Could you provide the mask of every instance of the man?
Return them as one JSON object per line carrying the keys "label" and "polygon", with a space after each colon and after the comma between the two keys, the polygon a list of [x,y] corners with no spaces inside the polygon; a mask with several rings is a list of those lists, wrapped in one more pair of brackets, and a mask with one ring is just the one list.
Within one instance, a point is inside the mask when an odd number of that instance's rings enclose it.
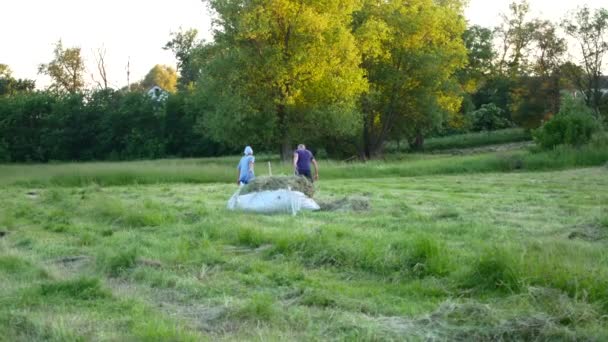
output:
{"label": "man", "polygon": [[241,159],[237,167],[237,185],[243,185],[248,183],[255,178],[254,172],[254,168],[255,158],[253,155],[253,151],[250,146],[246,146],[244,150],[244,155]]}
{"label": "man", "polygon": [[[297,149],[294,153],[293,158],[293,163],[295,174],[300,176],[304,176],[312,182],[315,180],[318,180],[318,174],[319,168],[317,162],[314,157],[312,153],[308,150],[304,144],[299,144]],[[315,172],[314,179],[311,175],[311,170],[310,166],[312,162],[315,168]]]}

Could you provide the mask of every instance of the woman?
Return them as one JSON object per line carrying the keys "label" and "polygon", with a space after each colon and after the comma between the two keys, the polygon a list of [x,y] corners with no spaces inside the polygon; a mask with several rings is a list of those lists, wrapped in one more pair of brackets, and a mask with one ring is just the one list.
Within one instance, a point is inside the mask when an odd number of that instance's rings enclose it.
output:
{"label": "woman", "polygon": [[253,155],[253,151],[250,146],[246,146],[244,151],[244,155],[237,166],[237,185],[243,185],[248,183],[255,178],[254,172],[254,168],[255,158]]}

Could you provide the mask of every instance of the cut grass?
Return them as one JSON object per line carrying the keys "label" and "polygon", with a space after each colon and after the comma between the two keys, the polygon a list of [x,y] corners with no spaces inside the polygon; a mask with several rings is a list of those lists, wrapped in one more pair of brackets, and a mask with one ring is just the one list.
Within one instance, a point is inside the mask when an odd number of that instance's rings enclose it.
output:
{"label": "cut grass", "polygon": [[[352,163],[332,161],[321,161],[321,180],[356,179],[402,177],[412,177],[428,175],[524,171],[543,171],[604,165],[608,159],[608,149],[592,146],[584,146],[579,148],[559,147],[550,151],[533,153],[523,150],[519,150],[493,153],[483,153],[464,156],[442,155],[416,155],[396,156],[403,160],[382,161],[378,160]],[[30,187],[60,186],[65,187],[89,187],[177,183],[234,183],[236,159],[234,157],[212,159],[166,160],[130,162],[111,162],[64,164],[18,165],[0,165],[0,185],[16,185]],[[291,175],[293,170],[291,165],[268,158],[268,160],[259,159],[255,174],[262,176],[267,174],[266,163],[271,162],[274,175]]]}
{"label": "cut grass", "polygon": [[[568,238],[583,227],[606,230],[608,199],[608,180],[604,167],[553,172],[431,175],[404,178],[394,177],[324,180],[319,183],[319,198],[366,198],[370,207],[364,211],[323,211],[292,216],[268,216],[228,212],[224,205],[237,186],[225,184],[160,184],[119,186],[51,187],[6,186],[0,197],[1,229],[9,232],[0,239],[0,328],[6,341],[43,340],[344,340],[458,340],[604,340],[608,335],[604,317],[608,314],[608,256],[604,240]],[[358,166],[381,172],[383,164],[378,162]],[[455,164],[481,156],[449,157]],[[419,162],[432,163],[447,157],[419,158]],[[394,163],[395,168],[408,169],[408,162]]]}
{"label": "cut grass", "polygon": [[482,132],[454,135],[427,139],[424,144],[423,148],[425,152],[452,149],[458,149],[476,147],[526,141],[531,141],[532,137],[529,131],[521,128],[510,128],[512,129],[507,129],[488,132]]}

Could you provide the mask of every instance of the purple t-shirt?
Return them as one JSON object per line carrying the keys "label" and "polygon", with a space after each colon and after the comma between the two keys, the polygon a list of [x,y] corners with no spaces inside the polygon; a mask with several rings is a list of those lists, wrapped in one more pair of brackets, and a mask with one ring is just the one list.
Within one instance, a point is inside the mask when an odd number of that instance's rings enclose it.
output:
{"label": "purple t-shirt", "polygon": [[314,158],[313,153],[308,150],[301,150],[297,149],[294,153],[298,155],[297,165],[297,169],[300,171],[310,171],[310,165],[312,161]]}

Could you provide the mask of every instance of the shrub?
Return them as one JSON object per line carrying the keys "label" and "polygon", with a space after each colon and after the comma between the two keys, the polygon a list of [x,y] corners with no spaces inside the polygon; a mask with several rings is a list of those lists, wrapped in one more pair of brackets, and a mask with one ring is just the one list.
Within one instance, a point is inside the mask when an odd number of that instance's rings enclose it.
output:
{"label": "shrub", "polygon": [[10,151],[8,150],[8,146],[5,141],[1,140],[0,141],[0,163],[9,162],[10,162],[11,158],[10,157]]}
{"label": "shrub", "polygon": [[543,125],[533,133],[534,139],[541,148],[549,149],[559,145],[581,146],[589,142],[595,132],[599,131],[600,125],[594,116],[592,110],[580,101],[567,95],[562,102],[560,112],[554,117]]}
{"label": "shrub", "polygon": [[469,113],[468,118],[472,131],[489,131],[511,127],[514,125],[509,120],[504,117],[504,110],[492,103],[482,105],[479,109]]}

